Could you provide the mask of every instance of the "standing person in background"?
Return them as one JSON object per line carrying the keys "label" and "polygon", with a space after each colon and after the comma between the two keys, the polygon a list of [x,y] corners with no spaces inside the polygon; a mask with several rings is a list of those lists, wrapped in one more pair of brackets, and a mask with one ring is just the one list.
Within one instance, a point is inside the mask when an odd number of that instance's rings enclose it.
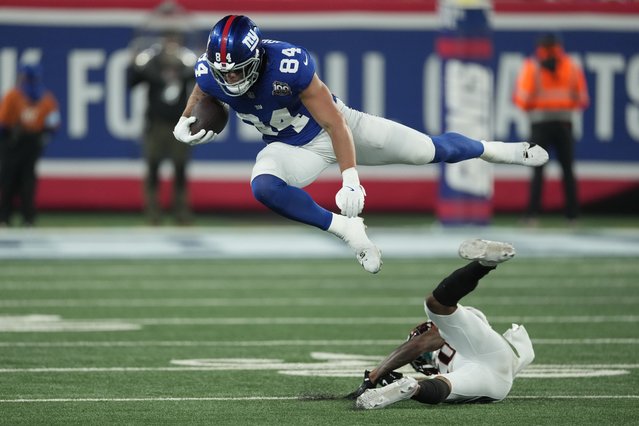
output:
{"label": "standing person in background", "polygon": [[143,148],[146,165],[146,174],[144,186],[145,212],[150,225],[160,225],[162,210],[159,193],[161,163],[166,159],[171,161],[173,168],[173,192],[172,205],[175,221],[182,226],[191,223],[191,214],[188,197],[187,184],[187,165],[190,159],[191,147],[184,144],[177,143],[172,134],[175,121],[181,114],[195,82],[193,67],[197,59],[196,55],[184,45],[184,32],[187,28],[182,28],[184,13],[172,2],[164,2],[156,9],[150,20],[149,28],[145,29],[145,37],[139,36],[134,44],[152,43],[135,55],[129,70],[129,86],[134,87],[142,82],[148,84],[148,104],[145,117]]}
{"label": "standing person in background", "polygon": [[0,226],[10,226],[15,204],[19,200],[23,226],[34,226],[36,212],[35,199],[37,178],[36,173],[36,165],[50,136],[60,126],[60,116],[57,99],[45,86],[42,80],[42,70],[39,64],[25,64],[20,67],[17,85],[6,94],[0,103],[0,160]]}
{"label": "standing person in background", "polygon": [[[586,81],[582,69],[564,52],[560,38],[555,34],[544,34],[538,40],[535,55],[525,61],[519,74],[514,95],[514,103],[527,113],[531,124],[530,142],[539,145],[549,151],[553,148],[562,169],[565,204],[565,216],[572,223],[578,218],[578,209],[577,184],[573,168],[574,158],[574,141],[572,124],[574,113],[587,107],[589,103]],[[529,224],[536,226],[541,209],[544,164],[534,167],[531,183],[529,205],[525,216]]]}

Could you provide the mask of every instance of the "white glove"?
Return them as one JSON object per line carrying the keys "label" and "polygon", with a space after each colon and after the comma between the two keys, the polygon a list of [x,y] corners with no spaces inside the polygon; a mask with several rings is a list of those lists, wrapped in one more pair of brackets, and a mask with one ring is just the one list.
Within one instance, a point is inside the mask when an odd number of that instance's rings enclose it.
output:
{"label": "white glove", "polygon": [[358,173],[354,167],[345,170],[342,172],[343,182],[343,186],[337,193],[335,198],[337,206],[341,209],[341,214],[350,217],[357,217],[363,210],[366,193],[364,189],[360,184]]}
{"label": "white glove", "polygon": [[173,131],[174,137],[179,141],[192,146],[207,143],[213,141],[217,135],[216,133],[211,130],[207,131],[204,129],[200,130],[196,135],[192,135],[190,129],[191,124],[196,121],[196,117],[189,117],[181,116]]}

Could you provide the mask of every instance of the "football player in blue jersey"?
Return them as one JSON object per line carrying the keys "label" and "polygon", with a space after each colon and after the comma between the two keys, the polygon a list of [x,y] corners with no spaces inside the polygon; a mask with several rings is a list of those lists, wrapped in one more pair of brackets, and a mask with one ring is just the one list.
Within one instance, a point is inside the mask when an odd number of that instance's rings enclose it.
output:
{"label": "football player in blue jersey", "polygon": [[[380,251],[366,234],[363,219],[357,216],[362,212],[366,193],[359,179],[356,165],[412,164],[421,165],[437,162],[456,162],[479,157],[490,162],[538,166],[548,161],[548,154],[543,148],[525,143],[505,143],[474,140],[455,132],[432,137],[393,121],[351,109],[333,94],[317,75],[313,59],[305,48],[285,42],[263,38],[258,26],[245,15],[229,15],[217,22],[210,33],[206,52],[199,59],[195,66],[196,84],[185,109],[174,129],[175,138],[190,145],[212,142],[216,135],[213,131],[201,130],[193,135],[189,127],[197,118],[190,115],[193,107],[202,97],[211,96],[229,105],[243,121],[256,127],[262,134],[267,145],[258,153],[251,177],[251,188],[256,199],[282,216],[325,230],[344,240],[354,251],[359,262],[367,272],[378,273],[382,264]],[[335,196],[341,214],[336,214],[318,205],[303,188],[311,183],[330,165],[338,163],[344,183]]]}

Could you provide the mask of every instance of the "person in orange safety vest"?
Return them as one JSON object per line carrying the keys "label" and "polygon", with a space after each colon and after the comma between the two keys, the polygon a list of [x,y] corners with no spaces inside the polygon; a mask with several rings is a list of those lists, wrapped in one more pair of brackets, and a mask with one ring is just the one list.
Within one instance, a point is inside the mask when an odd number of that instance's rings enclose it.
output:
{"label": "person in orange safety vest", "polygon": [[46,88],[42,80],[42,70],[40,64],[23,64],[20,68],[18,81],[15,87],[9,90],[0,101],[0,227],[11,225],[11,220],[17,200],[19,203],[23,226],[34,226],[36,213],[35,198],[37,182],[36,165],[51,134],[57,130],[60,124],[60,116],[58,103],[53,93]]}
{"label": "person in orange safety vest", "polygon": [[[516,105],[527,113],[531,124],[530,142],[541,146],[548,151],[553,148],[562,170],[565,205],[565,216],[570,222],[574,222],[578,215],[577,184],[573,169],[574,157],[574,140],[572,126],[574,113],[584,109],[590,104],[585,77],[582,68],[564,52],[561,40],[558,35],[550,33],[543,35],[538,39],[535,54],[526,59],[518,75],[513,101]],[[541,211],[541,205],[543,181],[543,165],[534,168],[531,182],[529,203],[526,214],[527,221],[531,224],[535,224]]]}

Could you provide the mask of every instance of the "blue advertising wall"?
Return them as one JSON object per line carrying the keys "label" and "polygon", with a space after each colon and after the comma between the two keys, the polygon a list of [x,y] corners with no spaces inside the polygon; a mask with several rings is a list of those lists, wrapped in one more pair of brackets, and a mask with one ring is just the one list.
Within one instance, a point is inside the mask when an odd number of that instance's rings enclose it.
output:
{"label": "blue advertising wall", "polygon": [[[92,159],[139,158],[138,137],[142,120],[142,107],[126,89],[124,70],[128,56],[127,46],[134,33],[130,26],[81,25],[67,26],[41,24],[15,25],[5,23],[0,26],[0,89],[5,90],[14,82],[16,62],[24,55],[40,55],[45,72],[45,82],[59,98],[63,118],[63,126],[46,152],[47,158]],[[425,87],[436,75],[428,65],[435,59],[433,49],[437,28],[402,29],[399,22],[397,28],[371,29],[318,29],[308,28],[297,30],[270,28],[264,32],[267,37],[283,39],[308,47],[317,58],[320,72],[332,88],[331,79],[343,90],[341,94],[352,107],[364,109],[372,104],[377,113],[430,133],[439,133],[437,112],[431,109]],[[562,30],[567,51],[580,59],[585,70],[592,102],[584,115],[577,155],[578,160],[625,162],[639,162],[639,31],[626,29],[616,31],[612,21],[609,30]],[[531,51],[540,29],[506,30],[497,27],[494,34],[495,106],[495,137],[504,140],[518,140],[526,137],[527,127],[524,116],[510,104],[510,93],[519,61]],[[236,121],[232,120],[220,142],[195,150],[195,158],[222,160],[252,160],[262,145],[254,134],[240,132]],[[380,79],[379,94],[364,89],[368,69],[362,64],[370,53],[382,64],[372,77]],[[337,75],[327,67],[336,56],[346,67],[346,75]],[[202,27],[195,36],[204,43],[208,32]]]}

